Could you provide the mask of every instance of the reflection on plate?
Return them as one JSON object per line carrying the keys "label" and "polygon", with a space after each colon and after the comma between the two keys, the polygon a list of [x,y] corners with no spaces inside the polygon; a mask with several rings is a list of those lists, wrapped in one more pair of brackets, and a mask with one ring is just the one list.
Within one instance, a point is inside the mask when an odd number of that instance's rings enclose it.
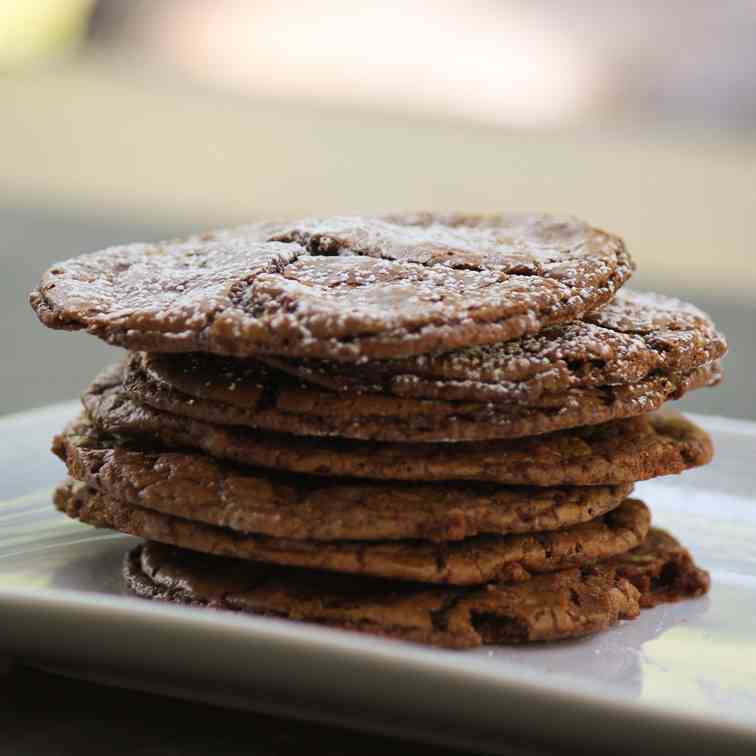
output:
{"label": "reflection on plate", "polygon": [[[9,474],[0,476],[0,493],[9,493],[0,504],[0,609],[4,617],[0,643],[19,653],[86,674],[80,663],[85,660],[90,676],[206,700],[302,714],[399,733],[413,732],[486,748],[501,749],[503,733],[531,741],[630,746],[616,727],[633,727],[633,746],[669,753],[670,737],[687,727],[687,753],[701,752],[714,742],[756,754],[756,470],[753,466],[756,428],[748,423],[698,418],[715,436],[719,456],[713,465],[681,476],[638,485],[638,494],[650,504],[658,525],[671,529],[713,575],[713,589],[706,598],[644,611],[641,617],[593,638],[539,646],[486,648],[462,654],[432,650],[286,622],[154,604],[123,596],[120,578],[121,559],[136,539],[90,528],[57,514],[50,505],[50,488],[63,474],[62,467],[46,453],[49,437],[74,411],[70,404],[0,422],[0,457]],[[534,716],[532,707],[549,707],[548,728]]]}

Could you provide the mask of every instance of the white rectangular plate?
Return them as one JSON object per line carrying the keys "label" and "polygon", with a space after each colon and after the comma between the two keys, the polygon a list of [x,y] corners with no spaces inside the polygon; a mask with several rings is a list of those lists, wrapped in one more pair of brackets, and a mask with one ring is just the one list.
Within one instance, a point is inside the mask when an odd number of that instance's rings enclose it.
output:
{"label": "white rectangular plate", "polygon": [[65,473],[48,451],[50,438],[78,409],[71,403],[0,420],[0,650],[86,677],[206,701],[316,719],[504,753],[519,744],[621,753],[756,754],[756,424],[715,418],[695,418],[713,434],[718,456],[710,467],[638,486],[638,495],[650,505],[657,525],[670,529],[712,573],[713,589],[706,598],[653,609],[594,638],[548,645],[447,652],[288,622],[151,603],[121,595],[120,560],[135,539],[83,526],[52,511],[50,489]]}

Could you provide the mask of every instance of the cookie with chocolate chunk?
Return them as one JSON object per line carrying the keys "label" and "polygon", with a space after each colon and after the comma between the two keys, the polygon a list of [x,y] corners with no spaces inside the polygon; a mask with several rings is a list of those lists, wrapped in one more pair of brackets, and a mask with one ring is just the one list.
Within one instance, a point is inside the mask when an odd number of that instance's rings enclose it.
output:
{"label": "cookie with chocolate chunk", "polygon": [[650,608],[662,603],[669,603],[701,596],[708,592],[710,585],[710,574],[696,565],[689,551],[685,548],[669,532],[656,528],[651,528],[644,542],[636,548],[616,558],[613,562],[620,574],[634,584],[641,593],[640,603],[643,608]]}
{"label": "cookie with chocolate chunk", "polygon": [[53,450],[66,463],[70,475],[110,497],[140,507],[215,526],[277,537],[326,541],[344,539],[373,540],[408,539],[455,541],[481,534],[504,534],[559,530],[599,517],[617,507],[631,493],[632,485],[545,488],[504,486],[488,483],[437,483],[387,482],[324,478],[235,466],[200,453],[161,450],[123,442],[96,432],[85,417],[71,423],[54,441]]}
{"label": "cookie with chocolate chunk", "polygon": [[496,580],[508,582],[526,580],[533,573],[548,572],[590,564],[622,554],[640,544],[646,536],[651,521],[647,506],[638,500],[626,499],[619,507],[594,520],[560,531],[502,536],[483,535],[448,543],[415,540],[393,541],[308,541],[278,538],[240,532],[190,521],[123,502],[80,483],[69,480],[57,488],[54,499],[56,507],[69,516],[97,527],[109,528],[150,540],[217,555],[353,574],[450,585],[477,585]]}
{"label": "cookie with chocolate chunk", "polygon": [[123,391],[121,368],[104,371],[82,397],[88,418],[100,432],[164,446],[200,449],[211,456],[244,464],[322,476],[354,477],[384,480],[475,480],[517,485],[553,486],[570,485],[616,485],[680,472],[709,462],[713,453],[710,437],[690,421],[674,413],[649,414],[596,426],[589,426],[521,439],[459,444],[385,443],[330,438],[317,439],[214,424],[168,413],[135,402]]}
{"label": "cookie with chocolate chunk", "polygon": [[124,562],[124,577],[128,591],[142,598],[300,621],[388,638],[454,649],[472,648],[484,644],[522,643],[555,640],[588,635],[608,628],[620,619],[633,619],[639,614],[638,591],[611,567],[596,565],[537,576],[527,582],[515,584],[491,584],[476,588],[443,588],[389,580],[285,567],[207,555],[148,541],[130,552]]}
{"label": "cookie with chocolate chunk", "polygon": [[687,550],[668,532],[652,527],[644,543],[621,558],[591,566],[535,576],[525,583],[493,584],[475,588],[437,588],[402,582],[329,573],[216,557],[152,542],[142,544],[127,555],[123,569],[128,590],[141,597],[260,615],[287,618],[391,638],[451,648],[467,648],[481,645],[555,640],[602,631],[620,619],[635,619],[640,607],[649,608],[661,603],[700,596],[709,590],[708,574],[696,566]]}
{"label": "cookie with chocolate chunk", "polygon": [[241,356],[265,353],[346,361],[393,358],[512,340],[554,324],[577,319],[609,300],[631,274],[633,265],[621,239],[578,220],[544,215],[506,214],[485,216],[420,214],[375,218],[338,217],[253,225],[166,242],[115,247],[62,262],[48,270],[30,301],[41,321],[50,328],[88,331],[112,344],[148,351],[173,352],[202,351]]}

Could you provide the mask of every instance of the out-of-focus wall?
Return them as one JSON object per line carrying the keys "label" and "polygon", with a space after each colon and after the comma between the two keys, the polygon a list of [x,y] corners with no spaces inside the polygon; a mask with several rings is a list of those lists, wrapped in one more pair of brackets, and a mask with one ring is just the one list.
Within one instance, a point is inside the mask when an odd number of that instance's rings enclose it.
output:
{"label": "out-of-focus wall", "polygon": [[221,89],[278,98],[460,117],[500,125],[532,127],[637,119],[747,126],[756,124],[756,5],[750,0],[720,0],[716,3],[685,0],[560,0],[390,0],[369,4],[338,0],[304,3],[294,0],[242,3],[232,0],[100,0],[94,23],[97,38]]}
{"label": "out-of-focus wall", "polygon": [[[303,11],[295,28],[285,22],[295,5],[155,0],[145,3],[100,2],[93,21],[94,42],[81,55],[18,67],[0,78],[0,355],[0,413],[75,395],[99,367],[118,354],[86,335],[48,332],[37,323],[25,299],[43,269],[56,260],[113,243],[149,239],[271,215],[377,212],[400,209],[466,210],[535,209],[574,213],[624,236],[639,266],[633,285],[693,299],[716,317],[732,341],[725,386],[683,400],[692,409],[756,418],[752,377],[756,372],[756,126],[748,126],[752,90],[742,86],[755,72],[748,54],[735,54],[752,28],[750,10],[736,0],[719,4],[716,25],[696,3],[672,29],[676,0],[653,12],[650,4],[613,1],[589,11],[587,2],[407,3],[359,14],[352,3],[328,2],[313,46],[314,20]],[[496,24],[505,24],[519,68],[497,57]],[[259,13],[231,38],[207,33],[227,26],[233,12]],[[684,67],[705,62],[699,89],[684,90]],[[351,38],[324,51],[324,41],[339,30]],[[574,51],[563,67],[553,50]],[[724,51],[715,77],[712,48]],[[581,44],[561,47],[553,41],[570,37]],[[602,59],[601,77],[587,76]],[[288,73],[276,68],[276,59],[287,61]],[[576,81],[599,83],[578,91]],[[524,65],[529,54],[541,64]]]}

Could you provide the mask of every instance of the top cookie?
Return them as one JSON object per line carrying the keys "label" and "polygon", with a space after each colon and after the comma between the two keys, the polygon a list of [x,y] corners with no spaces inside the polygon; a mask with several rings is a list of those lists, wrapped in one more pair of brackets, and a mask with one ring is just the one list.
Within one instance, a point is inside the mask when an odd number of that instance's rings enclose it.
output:
{"label": "top cookie", "polygon": [[351,361],[402,357],[511,340],[553,324],[577,319],[609,300],[631,274],[633,265],[621,239],[572,218],[519,214],[485,216],[420,214],[373,218],[338,217],[279,223],[264,223],[161,243],[127,245],[80,256],[50,268],[31,297],[31,304],[45,326],[70,330],[85,329],[111,343],[139,350],[169,352],[204,351],[245,357],[261,353]]}

